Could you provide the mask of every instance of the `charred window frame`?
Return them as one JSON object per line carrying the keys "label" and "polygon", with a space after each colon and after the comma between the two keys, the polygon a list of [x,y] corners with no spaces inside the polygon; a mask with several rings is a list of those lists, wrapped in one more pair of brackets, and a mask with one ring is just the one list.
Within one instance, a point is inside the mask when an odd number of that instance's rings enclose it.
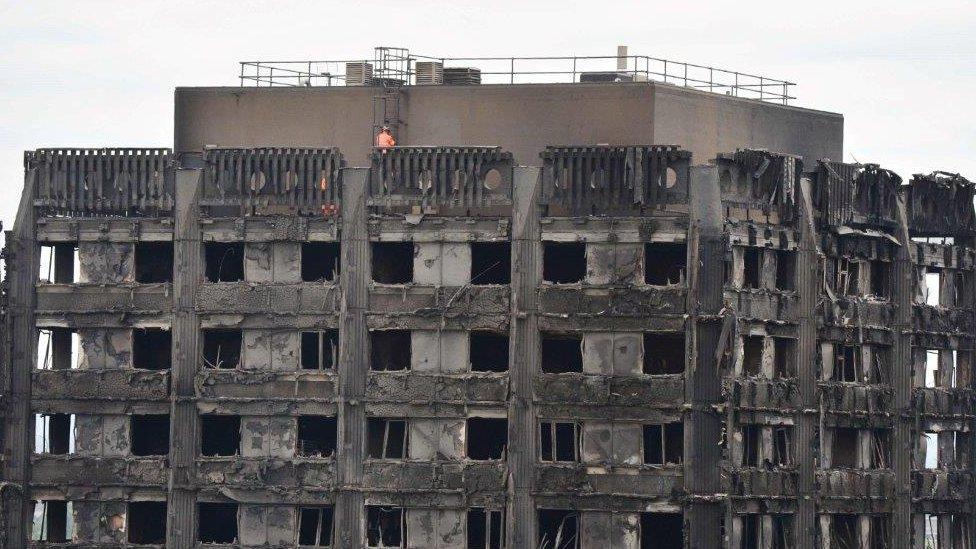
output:
{"label": "charred window frame", "polygon": [[333,370],[337,366],[339,349],[339,331],[335,329],[316,331],[301,331],[301,353],[300,362],[303,370]]}
{"label": "charred window frame", "polygon": [[763,271],[762,265],[763,261],[763,248],[753,247],[745,247],[743,250],[743,268],[742,289],[758,289],[762,287],[761,274]]}
{"label": "charred window frame", "polygon": [[157,370],[166,370],[171,369],[172,357],[172,331],[165,329],[147,328],[145,329],[133,329],[132,334],[132,361],[134,369]]}
{"label": "charred window frame", "polygon": [[795,520],[793,515],[789,514],[772,514],[772,549],[791,549],[796,546],[795,529]]}
{"label": "charred window frame", "polygon": [[857,429],[846,427],[833,428],[831,444],[831,468],[846,468],[853,469],[859,467],[859,433]]}
{"label": "charred window frame", "polygon": [[46,370],[66,370],[79,368],[80,363],[81,345],[80,334],[73,328],[48,327],[37,329],[37,369]]}
{"label": "charred window frame", "polygon": [[539,509],[537,515],[538,537],[536,549],[580,549],[579,524],[579,513],[573,510],[551,509]]}
{"label": "charred window frame", "polygon": [[333,281],[337,279],[341,265],[340,242],[303,242],[301,250],[301,276],[303,282],[312,282]]}
{"label": "charred window frame", "polygon": [[890,383],[890,370],[892,351],[891,346],[881,345],[870,345],[871,366],[867,382],[873,384],[879,384],[886,385]]}
{"label": "charred window frame", "polygon": [[774,356],[774,376],[778,379],[791,379],[796,377],[796,339],[781,337],[773,337]]}
{"label": "charred window frame", "polygon": [[891,267],[889,262],[877,260],[869,262],[870,268],[870,283],[869,293],[874,296],[885,299],[890,299],[890,289]]}
{"label": "charred window frame", "polygon": [[647,375],[666,375],[683,374],[685,370],[685,332],[644,332],[643,337],[643,373]]}
{"label": "charred window frame", "polygon": [[40,282],[59,284],[70,284],[80,282],[80,266],[77,242],[64,242],[48,243],[42,242],[39,256],[38,277]]}
{"label": "charred window frame", "polygon": [[511,283],[511,242],[472,242],[471,247],[471,273],[470,284],[475,285],[507,285]]}
{"label": "charred window frame", "polygon": [[375,283],[386,284],[407,284],[412,283],[414,278],[413,265],[415,250],[414,244],[411,240],[407,242],[371,242],[371,267],[372,279]]}
{"label": "charred window frame", "polygon": [[760,549],[761,545],[762,515],[751,513],[746,514],[742,514],[738,516],[741,530],[741,540],[740,549]]}
{"label": "charred window frame", "polygon": [[327,416],[311,415],[309,416],[298,416],[297,421],[297,436],[296,453],[301,456],[308,457],[331,457],[335,455],[337,444],[337,420],[335,416]]}
{"label": "charred window frame", "polygon": [[505,459],[508,445],[508,418],[476,417],[469,417],[466,421],[466,430],[465,434],[466,444],[466,456],[472,460],[500,460]]}
{"label": "charred window frame", "polygon": [[772,465],[779,467],[792,467],[794,464],[794,456],[795,452],[793,431],[793,426],[785,425],[781,425],[772,427],[772,441],[773,445],[772,452]]}
{"label": "charred window frame", "polygon": [[839,343],[835,343],[833,361],[834,361],[832,381],[837,382],[857,382],[861,379],[860,372],[860,359],[861,351],[860,347],[852,344]]}
{"label": "charred window frame", "polygon": [[747,424],[740,427],[742,439],[742,467],[757,467],[761,465],[762,457],[762,427],[754,424]]}
{"label": "charred window frame", "polygon": [[679,284],[684,284],[686,279],[687,259],[687,245],[683,243],[645,243],[644,248],[644,284],[660,286]]}
{"label": "charred window frame", "polygon": [[845,257],[841,257],[833,260],[833,276],[834,284],[832,285],[838,294],[847,296],[859,294],[859,262]]}
{"label": "charred window frame", "polygon": [[501,509],[479,508],[470,508],[467,512],[467,549],[503,549],[505,545],[506,526],[505,521],[505,511]]}
{"label": "charred window frame", "polygon": [[238,536],[238,503],[214,503],[202,502],[197,504],[198,524],[197,541],[204,543],[236,543]]}
{"label": "charred window frame", "polygon": [[887,429],[873,429],[871,432],[871,446],[870,467],[873,469],[886,469],[891,467],[891,432]]}
{"label": "charred window frame", "polygon": [[776,266],[775,285],[776,289],[784,291],[795,291],[796,266],[796,260],[797,252],[790,250],[776,250]]}
{"label": "charred window frame", "polygon": [[54,413],[39,413],[34,415],[34,452],[38,454],[64,455],[73,454],[76,450],[74,437],[76,416],[72,414]]}
{"label": "charred window frame", "polygon": [[661,424],[648,424],[642,425],[643,456],[643,463],[650,465],[675,465],[683,463],[683,423],[679,422]]}
{"label": "charred window frame", "polygon": [[857,515],[849,514],[832,514],[830,524],[830,547],[849,547],[853,548],[860,547],[859,523]]}
{"label": "charred window frame", "polygon": [[576,333],[542,332],[540,336],[541,354],[541,372],[558,374],[565,373],[579,373],[583,372],[582,334]]}
{"label": "charred window frame", "polygon": [[554,421],[541,421],[540,426],[540,461],[547,462],[578,462],[580,457],[581,443],[581,426],[578,422]]}
{"label": "charred window frame", "polygon": [[742,375],[752,377],[762,375],[762,369],[765,340],[764,336],[760,335],[747,335],[742,337]]}
{"label": "charred window frame", "polygon": [[543,282],[555,284],[571,284],[582,283],[585,277],[587,268],[586,259],[586,245],[582,242],[563,242],[543,241]]}
{"label": "charred window frame", "polygon": [[369,334],[370,342],[370,367],[372,371],[405,371],[410,369],[411,361],[411,332],[407,330],[371,330]]}
{"label": "charred window frame", "polygon": [[202,456],[209,457],[218,457],[235,456],[240,453],[241,435],[241,417],[236,415],[205,414],[200,416],[200,451]]}
{"label": "charred window frame", "polygon": [[409,446],[408,423],[406,419],[371,417],[367,419],[367,456],[372,459],[407,459]]}
{"label": "charred window frame", "polygon": [[510,342],[508,333],[485,331],[471,331],[469,338],[469,363],[473,372],[507,372],[509,368],[509,350]]}
{"label": "charred window frame", "polygon": [[203,364],[206,368],[221,369],[236,369],[241,363],[242,331],[231,329],[204,329],[202,350],[203,354]]}
{"label": "charred window frame", "polygon": [[244,269],[244,242],[208,242],[204,244],[205,272],[207,282],[240,282],[245,280]]}
{"label": "charred window frame", "polygon": [[170,241],[165,242],[135,242],[134,264],[135,270],[135,282],[140,283],[168,283],[173,281],[174,271],[174,244]]}
{"label": "charred window frame", "polygon": [[71,534],[68,530],[68,517],[73,514],[72,502],[64,500],[37,500],[32,502],[32,508],[31,541],[41,541],[53,543],[64,543],[70,541]]}
{"label": "charred window frame", "polygon": [[368,548],[384,549],[395,548],[405,548],[407,544],[407,526],[405,510],[401,507],[368,505],[366,509],[366,544]]}
{"label": "charred window frame", "polygon": [[683,516],[679,513],[642,512],[639,517],[640,537],[640,549],[684,549],[684,529]]}
{"label": "charred window frame", "polygon": [[127,505],[127,518],[128,542],[135,544],[162,544],[166,542],[167,501],[130,501]]}
{"label": "charred window frame", "polygon": [[877,548],[887,548],[892,547],[891,542],[891,521],[889,515],[872,515],[870,518],[870,547]]}
{"label": "charred window frame", "polygon": [[299,507],[299,523],[297,544],[301,547],[332,547],[334,534],[334,511],[332,506],[318,506],[314,507]]}
{"label": "charred window frame", "polygon": [[130,430],[131,452],[133,456],[168,456],[170,448],[170,414],[151,414],[149,415],[134,415],[130,417]]}

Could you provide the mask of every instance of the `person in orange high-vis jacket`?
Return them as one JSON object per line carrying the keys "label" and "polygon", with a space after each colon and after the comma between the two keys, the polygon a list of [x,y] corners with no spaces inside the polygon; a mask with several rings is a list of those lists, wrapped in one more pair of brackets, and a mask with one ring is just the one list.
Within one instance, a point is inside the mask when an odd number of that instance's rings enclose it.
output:
{"label": "person in orange high-vis jacket", "polygon": [[375,146],[379,148],[387,148],[395,146],[396,141],[392,135],[388,126],[383,126],[381,130],[377,135],[375,139]]}

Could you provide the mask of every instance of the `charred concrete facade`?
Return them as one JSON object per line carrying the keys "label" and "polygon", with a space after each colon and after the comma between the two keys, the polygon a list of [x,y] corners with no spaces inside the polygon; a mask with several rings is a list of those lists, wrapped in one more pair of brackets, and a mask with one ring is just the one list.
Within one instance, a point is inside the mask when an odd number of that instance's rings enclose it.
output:
{"label": "charred concrete facade", "polygon": [[530,162],[494,146],[399,147],[370,153],[368,167],[352,167],[340,148],[259,148],[40,150],[26,153],[23,199],[6,248],[2,515],[3,547],[300,547],[521,548],[876,548],[970,547],[973,531],[973,407],[974,185],[957,175],[939,173],[903,180],[883,168],[746,148],[703,158],[674,145],[610,145],[548,145]]}

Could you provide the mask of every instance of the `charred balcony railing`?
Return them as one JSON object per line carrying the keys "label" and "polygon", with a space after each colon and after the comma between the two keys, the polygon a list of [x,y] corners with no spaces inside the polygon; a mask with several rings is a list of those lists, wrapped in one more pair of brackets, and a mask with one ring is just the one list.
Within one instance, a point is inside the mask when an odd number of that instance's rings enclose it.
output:
{"label": "charred balcony railing", "polygon": [[549,215],[591,215],[598,214],[639,215],[643,212],[674,204],[686,204],[688,199],[688,184],[691,153],[674,146],[639,145],[635,146],[551,146],[541,153],[543,164],[543,186],[541,200],[549,209]]}
{"label": "charred balcony railing", "polygon": [[392,147],[383,149],[374,149],[371,156],[370,205],[390,209],[419,209],[423,213],[444,213],[448,210],[456,209],[476,215],[479,209],[510,208],[512,201],[513,156],[499,147]]}
{"label": "charred balcony railing", "polygon": [[168,216],[172,210],[174,202],[173,162],[170,148],[113,148],[91,149],[57,148],[25,152],[25,170],[35,170],[36,176],[34,203],[42,215],[103,216]]}
{"label": "charred balcony railing", "polygon": [[723,205],[745,209],[761,210],[767,213],[776,212],[780,222],[791,222],[794,218],[798,177],[802,170],[802,163],[797,157],[762,150],[740,149],[733,153],[719,155],[716,160],[719,172],[719,180]]}
{"label": "charred balcony railing", "polygon": [[898,175],[875,164],[849,164],[823,160],[818,163],[815,177],[814,202],[823,222],[831,226],[844,226],[867,225],[892,229],[898,226],[897,197],[898,189],[902,181]]}
{"label": "charred balcony railing", "polygon": [[341,169],[344,165],[343,154],[336,148],[209,148],[204,151],[204,191],[199,205],[213,212],[222,210],[229,215],[259,215],[280,214],[329,215],[338,213],[341,190]]}
{"label": "charred balcony railing", "polygon": [[976,230],[976,214],[973,202],[976,185],[960,175],[944,172],[934,172],[927,175],[915,174],[908,186],[903,186],[900,190],[905,199],[909,229],[912,236],[924,237],[935,236],[972,237]]}

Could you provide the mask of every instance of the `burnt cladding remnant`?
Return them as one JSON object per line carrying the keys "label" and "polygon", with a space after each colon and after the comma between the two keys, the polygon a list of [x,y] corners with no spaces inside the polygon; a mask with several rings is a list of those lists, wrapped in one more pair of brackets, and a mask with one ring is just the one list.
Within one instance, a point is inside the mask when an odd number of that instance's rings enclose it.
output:
{"label": "burnt cladding remnant", "polygon": [[0,547],[163,545],[181,548],[211,543],[248,547],[615,548],[706,548],[971,547],[973,532],[973,349],[976,248],[972,184],[955,174],[917,175],[908,182],[875,165],[851,165],[747,148],[701,160],[673,145],[547,147],[536,167],[515,167],[512,155],[497,147],[396,147],[374,155],[369,168],[347,168],[338,149],[219,149],[180,155],[157,149],[41,150],[27,153],[24,198],[7,240],[3,311],[3,442]]}

